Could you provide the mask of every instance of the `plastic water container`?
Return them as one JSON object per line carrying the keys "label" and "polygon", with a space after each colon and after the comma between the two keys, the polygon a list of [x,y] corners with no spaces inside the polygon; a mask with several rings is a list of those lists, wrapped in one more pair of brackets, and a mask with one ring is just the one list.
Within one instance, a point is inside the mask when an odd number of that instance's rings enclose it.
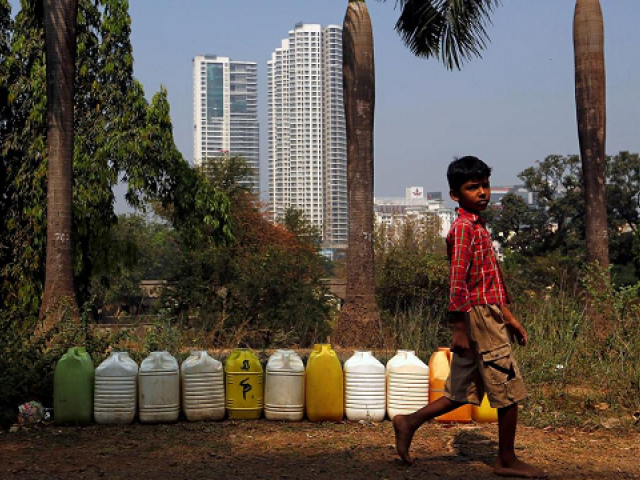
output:
{"label": "plastic water container", "polygon": [[152,352],[141,364],[138,377],[139,397],[139,418],[142,423],[161,423],[174,422],[178,420],[180,407],[180,378],[178,362],[169,352],[163,351],[159,352]]}
{"label": "plastic water container", "polygon": [[415,354],[415,350],[410,350],[398,349],[395,356],[393,357],[387,362],[386,367],[387,370],[396,363],[404,360],[405,357],[408,352]]}
{"label": "plastic water container", "polygon": [[84,347],[71,347],[57,363],[54,373],[54,420],[56,424],[90,424],[92,419],[94,374],[94,368],[91,358]]}
{"label": "plastic water container", "polygon": [[329,344],[316,344],[308,359],[306,373],[306,406],[307,416],[310,421],[342,421],[344,413],[344,401],[343,397],[344,383],[342,367],[336,353]]}
{"label": "plastic water container", "polygon": [[226,405],[230,419],[242,419],[246,420],[259,419],[262,413],[264,398],[264,378],[263,369],[257,357],[250,349],[238,348],[233,350],[226,362]]}
{"label": "plastic water container", "polygon": [[429,403],[429,367],[415,355],[414,351],[399,350],[397,354],[387,363],[387,410],[389,418],[393,420],[396,414],[411,414]]}
{"label": "plastic water container", "polygon": [[[432,403],[444,395],[445,384],[450,372],[451,353],[449,348],[440,347],[437,351],[433,353],[429,361],[430,379],[430,387],[429,402]],[[444,415],[435,418],[442,423],[467,423],[471,422],[471,405],[467,404],[460,407]]]}
{"label": "plastic water container", "polygon": [[476,421],[482,423],[493,423],[498,421],[498,411],[490,405],[487,395],[485,394],[482,401],[480,406],[472,405],[472,418]]}
{"label": "plastic water container", "polygon": [[301,421],[304,415],[305,385],[305,368],[302,360],[294,350],[277,350],[270,358],[267,364],[266,371],[265,400],[265,417],[270,420]]}
{"label": "plastic water container", "polygon": [[361,420],[378,422],[384,419],[386,411],[386,374],[384,365],[374,357],[370,351],[356,351],[352,357],[344,363],[345,387],[345,413],[348,420],[357,421]]}
{"label": "plastic water container", "polygon": [[128,424],[134,421],[136,412],[138,364],[125,352],[111,352],[109,357],[98,366],[95,372],[94,417],[96,422],[100,424]]}
{"label": "plastic water container", "polygon": [[226,410],[225,405],[225,395],[224,372],[222,363],[209,355],[207,351],[203,350],[194,352],[181,364],[182,407],[187,420],[191,421],[214,420],[220,420],[224,418]]}

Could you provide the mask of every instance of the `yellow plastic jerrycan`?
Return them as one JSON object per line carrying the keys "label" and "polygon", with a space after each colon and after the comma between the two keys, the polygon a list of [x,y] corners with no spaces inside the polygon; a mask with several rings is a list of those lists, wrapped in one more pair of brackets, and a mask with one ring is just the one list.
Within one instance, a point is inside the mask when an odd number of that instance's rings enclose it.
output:
{"label": "yellow plastic jerrycan", "polygon": [[[433,353],[429,361],[430,379],[429,403],[432,403],[444,395],[445,384],[450,372],[451,356],[450,348],[440,347],[437,351]],[[442,423],[467,423],[471,422],[471,416],[472,412],[471,405],[464,405],[456,409],[435,419]]]}
{"label": "yellow plastic jerrycan", "polygon": [[307,362],[306,377],[306,406],[307,416],[310,421],[342,421],[344,413],[344,384],[342,367],[337,355],[330,344],[316,344]]}
{"label": "yellow plastic jerrycan", "polygon": [[482,401],[480,406],[472,406],[472,417],[475,421],[483,423],[492,423],[498,421],[498,412],[496,408],[491,407],[486,394],[485,394]]}
{"label": "yellow plastic jerrycan", "polygon": [[242,348],[235,348],[226,361],[226,407],[230,419],[241,419],[248,420],[259,419],[262,413],[264,398],[264,383],[263,368],[256,355],[250,349]]}

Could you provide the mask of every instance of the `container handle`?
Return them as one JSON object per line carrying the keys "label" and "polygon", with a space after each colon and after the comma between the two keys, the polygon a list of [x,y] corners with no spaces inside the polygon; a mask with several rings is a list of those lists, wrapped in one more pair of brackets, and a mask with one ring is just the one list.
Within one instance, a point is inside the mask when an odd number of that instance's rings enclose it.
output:
{"label": "container handle", "polygon": [[284,352],[283,365],[283,369],[290,369],[290,354],[291,353],[287,352],[285,354]]}

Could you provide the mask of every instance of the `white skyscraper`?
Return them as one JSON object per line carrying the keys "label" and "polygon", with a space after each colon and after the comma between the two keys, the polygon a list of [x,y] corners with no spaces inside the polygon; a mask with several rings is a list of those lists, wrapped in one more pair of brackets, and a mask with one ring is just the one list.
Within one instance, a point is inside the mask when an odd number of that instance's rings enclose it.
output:
{"label": "white skyscraper", "polygon": [[287,209],[293,207],[304,211],[307,217],[322,233],[325,247],[346,247],[348,227],[346,161],[346,137],[342,85],[342,31],[340,26],[331,25],[324,28],[316,24],[297,24],[278,48],[273,53],[268,65],[269,194],[270,209],[275,220],[282,219]]}
{"label": "white skyscraper", "polygon": [[204,159],[218,158],[224,156],[243,156],[255,174],[247,180],[257,193],[259,186],[259,128],[257,114],[257,64],[253,62],[234,61],[224,57],[204,55],[195,57],[193,61],[194,95],[194,160],[196,166],[201,166]]}

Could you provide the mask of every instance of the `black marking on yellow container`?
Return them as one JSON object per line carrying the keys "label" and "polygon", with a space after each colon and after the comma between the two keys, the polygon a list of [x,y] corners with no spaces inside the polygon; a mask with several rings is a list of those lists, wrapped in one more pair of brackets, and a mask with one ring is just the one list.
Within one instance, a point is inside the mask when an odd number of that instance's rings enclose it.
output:
{"label": "black marking on yellow container", "polygon": [[251,384],[247,383],[249,381],[249,377],[248,377],[239,382],[243,389],[243,399],[246,400],[246,394],[251,391],[253,387],[252,386]]}

